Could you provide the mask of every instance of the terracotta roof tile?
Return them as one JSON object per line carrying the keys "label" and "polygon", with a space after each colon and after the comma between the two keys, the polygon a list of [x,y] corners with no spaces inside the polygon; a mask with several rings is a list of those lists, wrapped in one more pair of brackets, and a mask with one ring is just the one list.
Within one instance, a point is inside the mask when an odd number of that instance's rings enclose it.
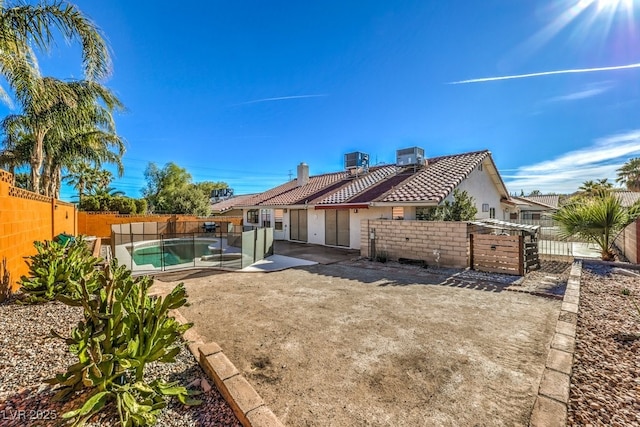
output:
{"label": "terracotta roof tile", "polygon": [[321,198],[319,197],[313,202],[319,204],[337,204],[349,202],[353,199],[367,190],[383,181],[396,172],[396,166],[388,166],[371,167],[368,172],[350,180],[346,185],[341,186],[338,191],[332,192],[328,196]]}
{"label": "terracotta roof tile", "polygon": [[420,169],[409,179],[403,182],[378,198],[377,201],[386,202],[418,202],[422,201],[439,203],[452,192],[454,188],[462,182],[484,159],[490,155],[488,150],[454,155],[437,157],[428,160],[426,166]]}
{"label": "terracotta roof tile", "polygon": [[339,182],[347,178],[349,173],[343,171],[339,172],[326,174],[309,177],[309,182],[301,186],[297,186],[297,180],[292,181],[284,185],[294,183],[286,187],[282,188],[283,191],[276,192],[268,197],[264,197],[254,205],[268,205],[273,206],[299,204],[303,204],[307,200],[312,200],[320,192],[326,188]]}
{"label": "terracotta roof tile", "polygon": [[640,200],[640,192],[626,191],[616,191],[615,193],[618,197],[623,207],[629,207],[633,205],[636,201]]}
{"label": "terracotta roof tile", "polygon": [[249,200],[251,198],[256,196],[256,194],[249,194],[247,195],[241,195],[235,196],[225,200],[214,203],[210,206],[213,212],[220,212],[220,213],[236,208],[236,207],[244,205],[245,201]]}
{"label": "terracotta roof tile", "polygon": [[550,207],[556,209],[559,207],[559,195],[538,195],[536,196],[529,196],[519,197],[522,199],[531,201],[535,203],[542,204]]}

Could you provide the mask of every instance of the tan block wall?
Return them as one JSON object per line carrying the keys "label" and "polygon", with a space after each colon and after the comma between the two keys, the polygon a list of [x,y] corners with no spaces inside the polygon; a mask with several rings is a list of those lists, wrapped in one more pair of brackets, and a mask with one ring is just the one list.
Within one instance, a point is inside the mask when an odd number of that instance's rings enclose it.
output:
{"label": "tan block wall", "polygon": [[390,259],[407,258],[423,260],[429,265],[436,265],[434,250],[440,253],[439,266],[466,268],[469,263],[469,236],[470,228],[467,223],[461,222],[385,220],[362,220],[361,225],[361,255],[366,257],[370,256],[371,243],[370,238],[370,233],[375,232],[375,244],[377,252],[384,251],[389,255]]}
{"label": "tan block wall", "polygon": [[55,236],[63,232],[75,235],[77,231],[76,222],[76,213],[74,205],[27,191],[13,186],[13,176],[4,170],[0,170],[0,259],[7,258],[7,269],[11,275],[14,290],[18,287],[17,283],[21,276],[29,273],[24,258],[36,253],[33,242],[38,241],[50,240]]}
{"label": "tan block wall", "polygon": [[80,234],[107,238],[111,236],[111,225],[116,224],[150,222],[166,222],[170,220],[185,221],[203,221],[230,222],[236,225],[242,225],[242,217],[234,216],[220,216],[205,218],[187,215],[123,215],[116,213],[94,212],[88,212],[80,211],[78,214],[78,229]]}
{"label": "tan block wall", "polygon": [[638,243],[640,240],[637,235],[640,233],[640,226],[638,225],[639,219],[628,226],[619,234],[615,241],[615,244],[618,248],[625,256],[629,261],[629,262],[637,264],[639,263],[638,254]]}

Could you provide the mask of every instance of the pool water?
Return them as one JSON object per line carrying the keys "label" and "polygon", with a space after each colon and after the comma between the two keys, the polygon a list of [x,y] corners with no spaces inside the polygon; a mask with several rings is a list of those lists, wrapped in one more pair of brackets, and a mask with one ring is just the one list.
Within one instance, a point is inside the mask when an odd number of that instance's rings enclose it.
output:
{"label": "pool water", "polygon": [[133,260],[137,265],[150,264],[157,268],[164,266],[169,266],[193,262],[195,258],[199,258],[204,255],[209,255],[211,252],[208,247],[212,241],[189,241],[175,241],[165,242],[156,246],[152,246],[134,249],[133,254]]}

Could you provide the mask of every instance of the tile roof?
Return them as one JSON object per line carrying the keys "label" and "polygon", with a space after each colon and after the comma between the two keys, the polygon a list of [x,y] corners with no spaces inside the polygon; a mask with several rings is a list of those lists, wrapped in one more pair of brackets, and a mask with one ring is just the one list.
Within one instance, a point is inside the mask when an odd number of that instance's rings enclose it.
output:
{"label": "tile roof", "polygon": [[[427,165],[417,169],[412,166],[404,167],[389,165],[371,167],[367,173],[354,178],[348,171],[343,171],[310,177],[307,184],[298,187],[296,179],[264,192],[243,201],[242,206],[279,206],[298,205],[306,203],[316,205],[334,205],[379,202],[427,202],[431,204],[439,203],[445,198],[479,165],[491,155],[488,150],[432,158],[427,160]],[[495,166],[491,160],[491,168],[489,172],[496,176]],[[502,188],[506,195],[506,188]]]}
{"label": "tile roof", "polygon": [[640,199],[640,192],[626,191],[617,191],[613,194],[617,195],[623,207],[629,207],[631,206]]}
{"label": "tile roof", "polygon": [[518,197],[521,199],[535,203],[547,206],[554,209],[558,209],[559,205],[559,195],[533,195],[535,196]]}
{"label": "tile roof", "polygon": [[349,176],[348,172],[342,171],[341,172],[331,173],[309,177],[309,183],[299,186],[297,184],[297,178],[291,181],[268,191],[260,194],[244,203],[247,206],[258,206],[262,205],[269,206],[282,206],[298,204],[303,204],[307,201],[311,201],[330,186],[338,184]]}
{"label": "tile roof", "polygon": [[325,197],[319,197],[312,202],[319,204],[337,204],[351,202],[352,198],[356,197],[377,184],[386,179],[391,175],[396,173],[397,167],[392,165],[374,167],[370,168],[368,172],[349,181],[346,185],[342,185],[337,191],[331,193]]}
{"label": "tile roof", "polygon": [[444,156],[428,159],[427,166],[419,170],[409,179],[401,183],[376,200],[383,202],[416,202],[425,201],[439,203],[451,193],[486,157],[490,156],[489,151],[485,150],[456,155]]}
{"label": "tile roof", "polygon": [[243,205],[245,201],[256,195],[257,194],[250,194],[246,195],[239,195],[211,204],[211,209],[213,212],[217,212],[221,213],[235,208]]}

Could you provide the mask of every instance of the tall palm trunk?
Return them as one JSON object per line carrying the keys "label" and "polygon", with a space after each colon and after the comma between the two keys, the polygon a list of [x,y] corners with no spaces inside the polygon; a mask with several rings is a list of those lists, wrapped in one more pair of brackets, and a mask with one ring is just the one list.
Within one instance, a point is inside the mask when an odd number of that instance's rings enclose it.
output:
{"label": "tall palm trunk", "polygon": [[31,178],[31,190],[36,193],[40,194],[40,190],[41,170],[43,165],[44,155],[44,139],[47,132],[42,130],[35,132],[35,142],[30,156]]}

